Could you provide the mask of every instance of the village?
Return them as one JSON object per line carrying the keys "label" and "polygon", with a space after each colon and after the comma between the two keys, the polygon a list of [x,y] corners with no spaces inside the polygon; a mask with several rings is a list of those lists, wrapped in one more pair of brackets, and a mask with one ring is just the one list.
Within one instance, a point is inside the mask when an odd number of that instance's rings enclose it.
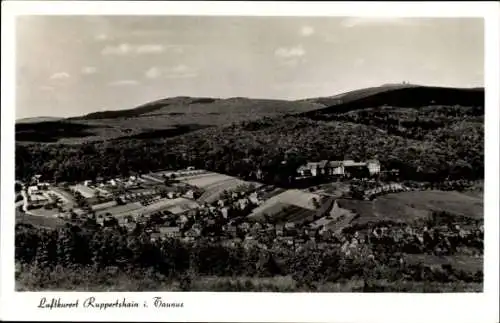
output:
{"label": "village", "polygon": [[[297,177],[330,176],[336,180],[331,183],[303,190],[297,189],[285,189],[255,182],[244,181],[237,178],[191,167],[183,170],[169,170],[136,175],[122,178],[87,180],[82,183],[45,183],[41,175],[35,175],[30,183],[16,182],[16,207],[19,215],[62,219],[78,225],[123,226],[132,232],[139,230],[148,233],[152,240],[171,238],[190,243],[204,237],[227,246],[257,247],[270,250],[277,248],[301,248],[308,244],[313,244],[327,248],[328,244],[334,242],[342,245],[342,250],[348,253],[368,239],[382,239],[391,225],[382,225],[372,231],[360,230],[349,235],[342,234],[344,228],[360,215],[343,204],[345,199],[369,200],[381,194],[414,190],[400,183],[380,181],[381,168],[378,161],[357,162],[347,161],[323,161],[315,163],[308,163],[297,170]],[[423,248],[429,244],[430,229],[417,230],[408,226],[391,230],[393,239],[406,241],[415,248]],[[441,228],[441,232],[450,232],[446,235],[465,237],[480,235],[477,231],[454,227],[449,229]],[[445,247],[451,244],[440,236],[430,240],[441,239]]]}

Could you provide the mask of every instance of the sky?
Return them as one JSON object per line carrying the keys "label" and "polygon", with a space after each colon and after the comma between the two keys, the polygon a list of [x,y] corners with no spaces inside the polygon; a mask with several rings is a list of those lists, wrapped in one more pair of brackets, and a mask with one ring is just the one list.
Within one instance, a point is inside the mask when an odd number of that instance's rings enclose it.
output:
{"label": "sky", "polygon": [[290,100],[333,95],[360,88],[405,81],[415,84],[462,87],[484,86],[484,43],[483,20],[475,18],[369,18],[343,17],[219,17],[197,16],[23,16],[16,19],[16,119],[39,116],[70,117],[97,111],[129,109],[156,99],[179,96],[212,97],[224,98],[235,97],[286,99]]}

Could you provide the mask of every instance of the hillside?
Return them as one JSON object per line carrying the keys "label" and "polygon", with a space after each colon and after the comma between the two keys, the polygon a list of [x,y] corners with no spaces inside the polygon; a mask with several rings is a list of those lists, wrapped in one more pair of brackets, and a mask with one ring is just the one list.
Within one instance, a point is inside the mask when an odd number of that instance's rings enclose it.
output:
{"label": "hillside", "polygon": [[[203,128],[268,117],[274,117],[314,110],[320,106],[316,103],[243,98],[216,99],[207,98],[176,97],[154,101],[132,109],[94,112],[83,116],[57,120],[48,120],[40,123],[32,122],[28,124],[16,122],[16,141],[21,142],[53,142],[73,144],[82,142],[124,138],[162,138],[175,136]],[[71,131],[68,127],[74,127]]]}
{"label": "hillside", "polygon": [[[266,183],[286,185],[298,166],[305,161],[327,159],[336,160],[346,158],[358,160],[378,158],[384,168],[398,168],[406,179],[438,181],[447,178],[483,179],[484,166],[484,89],[467,90],[423,87],[395,88],[344,104],[293,115],[290,111],[313,109],[318,103],[292,103],[288,101],[260,100],[237,98],[223,100],[183,98],[166,99],[143,106],[139,117],[83,120],[67,120],[63,122],[39,124],[35,126],[17,125],[16,136],[40,142],[46,132],[55,132],[58,141],[55,147],[33,144],[17,145],[16,173],[20,178],[39,172],[80,179],[146,170],[194,166],[252,180],[257,169],[262,169]],[[84,142],[89,143],[68,147],[58,144]],[[100,142],[104,139],[115,139],[112,143]],[[151,104],[161,106],[152,111]],[[429,105],[429,99],[435,100],[434,104]],[[236,113],[221,113],[230,110]]]}
{"label": "hillside", "polygon": [[24,118],[18,119],[16,120],[16,124],[21,124],[36,123],[43,122],[58,121],[64,119],[62,118],[54,117],[40,116],[42,117]]}
{"label": "hillside", "polygon": [[139,139],[172,137],[209,127],[226,125],[246,121],[251,121],[267,117],[271,118],[293,114],[317,120],[353,121],[345,119],[339,119],[339,115],[355,111],[375,109],[377,113],[389,107],[408,108],[419,108],[429,106],[451,106],[474,107],[480,110],[479,114],[484,114],[484,88],[464,89],[424,86],[404,84],[386,84],[381,86],[361,89],[332,96],[293,101],[241,98],[216,99],[212,98],[176,97],[153,101],[132,109],[96,112],[81,116],[64,119],[60,118],[45,117],[21,119],[16,121],[16,142],[21,143],[38,142],[72,144],[94,141],[124,138],[135,138]]}
{"label": "hillside", "polygon": [[328,98],[324,98],[310,99],[310,102],[320,103],[325,107],[312,111],[303,112],[303,115],[315,118],[321,118],[327,115],[352,111],[367,108],[386,106],[393,106],[411,108],[440,105],[443,106],[452,106],[456,105],[467,106],[480,106],[484,107],[484,88],[473,88],[469,89],[438,87],[434,87],[402,84],[400,85],[386,85],[349,92],[341,95]]}
{"label": "hillside", "polygon": [[385,84],[380,86],[364,88],[346,92],[332,96],[326,97],[313,98],[302,100],[305,101],[320,104],[325,107],[346,103],[361,99],[376,94],[403,88],[413,87],[418,85],[402,84]]}
{"label": "hillside", "polygon": [[208,98],[182,97],[175,97],[158,100],[148,103],[132,109],[112,111],[105,111],[92,113],[81,117],[71,118],[74,120],[86,120],[103,119],[124,118],[153,116],[157,117],[164,116],[174,116],[187,114],[208,115],[224,115],[232,117],[240,114],[261,116],[309,111],[318,107],[315,103],[295,101],[242,98],[230,98],[226,99]]}

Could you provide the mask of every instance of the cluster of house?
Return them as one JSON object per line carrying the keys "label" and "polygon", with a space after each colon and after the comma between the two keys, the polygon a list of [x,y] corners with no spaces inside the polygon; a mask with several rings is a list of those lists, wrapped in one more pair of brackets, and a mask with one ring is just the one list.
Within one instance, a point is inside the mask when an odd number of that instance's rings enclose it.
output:
{"label": "cluster of house", "polygon": [[380,161],[376,160],[370,160],[363,162],[356,162],[352,160],[335,161],[323,160],[318,162],[308,162],[307,164],[300,166],[297,170],[298,175],[303,178],[324,176],[343,177],[349,177],[364,173],[369,174],[369,176],[373,176],[379,174],[381,171]]}
{"label": "cluster of house", "polygon": [[368,189],[364,191],[365,199],[369,199],[375,196],[382,194],[394,192],[399,192],[410,191],[411,189],[399,183],[389,183],[391,184],[387,184],[380,186],[374,188]]}
{"label": "cluster of house", "polygon": [[[231,210],[243,211],[250,203],[256,205],[261,203],[258,192],[254,191],[242,197],[241,193],[232,192],[226,199],[222,199],[210,206],[206,205],[196,210],[192,210],[176,216],[168,214],[163,217],[167,221],[150,232],[152,240],[163,238],[178,238],[185,242],[192,242],[202,236],[221,241],[225,246],[232,246],[241,245],[245,247],[255,246],[261,248],[268,249],[279,245],[299,246],[310,240],[328,239],[333,232],[319,226],[302,226],[292,222],[276,224],[248,221],[246,212],[231,212]],[[320,213],[329,213],[335,204],[332,199],[326,206]],[[131,229],[135,227],[134,223],[125,224]]]}
{"label": "cluster of house", "polygon": [[16,182],[22,187],[21,193],[23,197],[24,203],[24,207],[27,211],[28,208],[34,208],[42,206],[53,201],[53,199],[47,191],[49,184],[40,181],[41,175],[34,175],[31,181],[28,185],[20,182]]}
{"label": "cluster of house", "polygon": [[130,176],[127,178],[114,178],[107,180],[105,180],[101,177],[97,177],[94,181],[92,180],[86,180],[83,182],[83,186],[89,187],[93,187],[97,189],[109,186],[115,187],[120,185],[129,186],[133,185],[139,181],[137,180],[139,180],[137,176]]}
{"label": "cluster of house", "polygon": [[[237,228],[244,230],[246,224],[242,211],[252,204],[255,205],[262,203],[257,190],[248,192],[242,191],[234,192],[229,192],[223,197],[211,204],[191,202],[194,205],[187,205],[183,209],[182,207],[170,208],[167,210],[158,210],[146,215],[141,211],[135,216],[130,215],[117,217],[118,224],[123,225],[130,230],[134,230],[137,224],[146,224],[152,217],[160,219],[161,225],[156,225],[152,228],[146,229],[151,235],[152,240],[156,240],[162,237],[178,238],[187,242],[192,242],[197,238],[202,236],[203,231],[212,236],[218,236],[226,234],[235,234]],[[105,216],[100,216],[96,218],[98,224],[113,223],[112,215],[110,213]],[[167,192],[167,198],[179,198],[179,192]],[[240,225],[237,219],[235,220],[235,212],[238,213],[237,218],[244,224]],[[187,197],[193,191],[188,191],[183,197]],[[171,197],[169,193],[173,194]]]}

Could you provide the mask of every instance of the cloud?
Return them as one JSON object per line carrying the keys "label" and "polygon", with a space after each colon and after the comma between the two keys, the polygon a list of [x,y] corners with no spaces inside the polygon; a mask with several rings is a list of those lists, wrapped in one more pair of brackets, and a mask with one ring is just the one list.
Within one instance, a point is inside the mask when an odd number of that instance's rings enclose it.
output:
{"label": "cloud", "polygon": [[302,58],[292,58],[290,59],[281,60],[279,63],[281,66],[290,67],[295,67],[302,63],[306,61]]}
{"label": "cloud", "polygon": [[282,47],[275,50],[275,56],[279,58],[293,58],[305,56],[306,52],[302,46],[298,45],[299,46],[289,47],[291,48]]}
{"label": "cloud", "polygon": [[196,70],[185,65],[178,65],[168,70],[165,76],[168,78],[193,78],[198,76],[198,74]]}
{"label": "cloud", "polygon": [[306,52],[302,45],[298,45],[293,47],[283,47],[276,49],[274,53],[275,57],[279,59],[280,65],[288,67],[295,67],[301,63],[305,61]]}
{"label": "cloud", "polygon": [[84,66],[83,68],[82,66],[81,73],[85,75],[95,74],[97,72],[97,68],[92,66]]}
{"label": "cloud", "polygon": [[162,74],[162,72],[160,68],[156,67],[152,67],[145,72],[145,76],[150,79],[154,79],[159,78]]}
{"label": "cloud", "polygon": [[349,28],[361,26],[366,26],[387,25],[413,25],[420,24],[424,21],[413,18],[389,17],[353,17],[342,20],[341,25],[346,28]]}
{"label": "cloud", "polygon": [[198,72],[195,69],[182,64],[171,67],[161,67],[155,66],[150,68],[145,72],[145,76],[150,79],[166,78],[171,79],[193,78],[198,76]]}
{"label": "cloud", "polygon": [[113,86],[134,86],[139,84],[139,82],[135,80],[117,80],[119,81],[114,81],[109,83],[108,85]]}
{"label": "cloud", "polygon": [[115,46],[107,46],[102,49],[101,54],[104,55],[126,55],[132,52],[132,46],[126,43],[125,43]]}
{"label": "cloud", "polygon": [[155,54],[159,54],[168,51],[183,53],[183,45],[174,45],[152,44],[135,44],[123,43],[118,45],[110,45],[103,48],[101,52],[102,55],[130,55]]}
{"label": "cloud", "polygon": [[102,33],[100,34],[99,34],[95,36],[95,40],[100,41],[104,41],[109,39],[109,36],[106,34]]}
{"label": "cloud", "polygon": [[171,71],[175,73],[184,73],[188,71],[189,71],[189,67],[186,66],[181,64],[171,68]]}
{"label": "cloud", "polygon": [[300,31],[300,34],[305,37],[311,36],[312,35],[315,33],[315,29],[313,27],[309,26],[303,26]]}
{"label": "cloud", "polygon": [[51,80],[55,80],[66,79],[70,77],[70,75],[66,72],[57,72],[53,74],[50,77]]}
{"label": "cloud", "polygon": [[185,44],[181,45],[182,44],[170,44],[165,46],[166,50],[178,53],[183,53],[185,48],[187,47],[191,47],[194,45],[189,45]]}
{"label": "cloud", "polygon": [[165,46],[157,44],[150,44],[146,45],[143,45],[137,46],[136,51],[137,54],[148,54],[161,53],[165,51]]}

